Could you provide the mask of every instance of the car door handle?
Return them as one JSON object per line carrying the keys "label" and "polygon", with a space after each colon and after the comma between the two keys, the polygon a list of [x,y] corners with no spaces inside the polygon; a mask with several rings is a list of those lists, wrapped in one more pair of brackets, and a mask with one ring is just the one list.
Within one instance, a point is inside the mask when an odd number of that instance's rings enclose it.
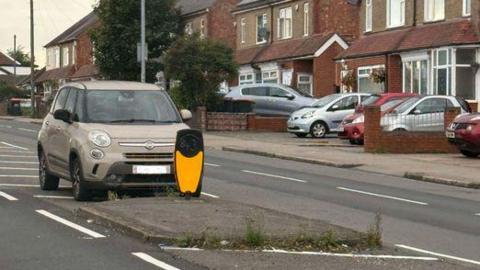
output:
{"label": "car door handle", "polygon": [[57,132],[58,131],[61,131],[63,129],[60,127],[56,127]]}
{"label": "car door handle", "polygon": [[47,126],[49,126],[50,122],[49,124],[49,121],[46,121],[45,124]]}

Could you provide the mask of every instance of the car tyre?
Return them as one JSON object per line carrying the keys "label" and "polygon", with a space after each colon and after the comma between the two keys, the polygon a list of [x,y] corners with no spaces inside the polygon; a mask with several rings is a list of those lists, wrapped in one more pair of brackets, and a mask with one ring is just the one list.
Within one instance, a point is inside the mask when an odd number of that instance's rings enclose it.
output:
{"label": "car tyre", "polygon": [[299,138],[306,138],[308,134],[309,133],[295,133],[295,135]]}
{"label": "car tyre", "polygon": [[71,161],[71,172],[72,186],[73,196],[76,201],[90,201],[92,198],[92,194],[91,190],[90,190],[85,187],[83,175],[80,162],[77,157]]}
{"label": "car tyre", "polygon": [[59,186],[59,177],[57,177],[49,173],[48,168],[47,160],[44,152],[42,151],[39,156],[39,177],[40,187],[42,190],[49,191],[57,190]]}
{"label": "car tyre", "polygon": [[322,121],[317,121],[312,124],[310,131],[311,136],[315,138],[324,138],[328,132],[328,128],[326,124]]}
{"label": "car tyre", "polygon": [[478,157],[480,153],[473,152],[466,150],[461,150],[461,153],[465,156],[469,158],[474,158]]}
{"label": "car tyre", "polygon": [[357,145],[358,143],[358,141],[354,139],[350,139],[349,141],[351,145]]}

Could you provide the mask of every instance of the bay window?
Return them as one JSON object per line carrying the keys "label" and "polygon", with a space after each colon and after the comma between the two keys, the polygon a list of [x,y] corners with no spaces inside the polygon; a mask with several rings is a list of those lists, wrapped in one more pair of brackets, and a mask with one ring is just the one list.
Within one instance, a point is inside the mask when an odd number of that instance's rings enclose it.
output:
{"label": "bay window", "polygon": [[417,60],[407,61],[403,63],[403,91],[406,93],[413,93],[421,95],[425,95],[428,94],[428,62],[427,58],[422,60]]}
{"label": "bay window", "polygon": [[239,85],[253,84],[254,82],[254,74],[252,73],[247,73],[243,74],[240,74],[239,79]]}
{"label": "bay window", "polygon": [[427,21],[436,21],[445,19],[445,0],[425,0],[425,11],[424,20]]}
{"label": "bay window", "polygon": [[477,56],[476,49],[472,48],[457,48],[456,51],[456,64],[455,69],[456,73],[455,76],[456,87],[456,91],[455,95],[462,97],[465,99],[476,99],[475,90],[475,79],[477,70],[476,63]]}
{"label": "bay window", "polygon": [[451,55],[451,49],[440,49],[433,51],[433,86],[436,90],[436,94],[441,95],[451,95],[452,66]]}
{"label": "bay window", "polygon": [[392,28],[390,27],[394,27],[403,26],[405,23],[405,0],[387,0],[387,27]]}
{"label": "bay window", "polygon": [[384,83],[376,83],[372,80],[371,76],[372,72],[376,69],[382,69],[386,68],[383,65],[379,66],[373,66],[359,67],[357,73],[358,71],[357,78],[358,92],[365,93],[380,93],[384,92]]}
{"label": "bay window", "polygon": [[284,39],[291,38],[292,36],[292,7],[290,7],[286,8],[280,9],[279,13],[278,24],[278,38],[280,39]]}
{"label": "bay window", "polygon": [[278,71],[266,71],[262,72],[262,79],[263,83],[278,83],[279,78],[278,73]]}

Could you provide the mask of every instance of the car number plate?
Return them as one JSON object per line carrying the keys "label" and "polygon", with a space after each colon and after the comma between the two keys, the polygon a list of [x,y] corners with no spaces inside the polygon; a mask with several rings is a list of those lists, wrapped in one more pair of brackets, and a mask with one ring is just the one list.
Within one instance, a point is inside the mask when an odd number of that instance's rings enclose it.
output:
{"label": "car number plate", "polygon": [[166,174],[170,174],[171,170],[171,167],[169,166],[148,166],[138,165],[134,165],[133,168],[133,174],[153,175]]}
{"label": "car number plate", "polygon": [[446,137],[452,139],[456,138],[455,137],[455,132],[447,131],[446,133]]}

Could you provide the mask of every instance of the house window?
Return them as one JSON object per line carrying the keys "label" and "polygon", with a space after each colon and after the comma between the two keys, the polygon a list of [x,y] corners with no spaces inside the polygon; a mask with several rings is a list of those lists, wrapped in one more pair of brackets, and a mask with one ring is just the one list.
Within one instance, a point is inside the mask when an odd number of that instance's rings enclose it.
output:
{"label": "house window", "polygon": [[246,31],[246,18],[241,18],[241,22],[240,31],[241,42],[242,44],[245,43]]}
{"label": "house window", "polygon": [[262,72],[262,79],[263,83],[278,83],[279,78],[278,77],[278,71],[265,71],[267,72]]}
{"label": "house window", "polygon": [[376,69],[384,69],[386,68],[382,65],[383,66],[375,66],[359,67],[358,70],[357,78],[358,92],[367,93],[380,93],[384,92],[384,83],[376,83],[372,80],[371,75],[375,68]]}
{"label": "house window", "polygon": [[445,17],[445,0],[425,0],[425,21],[432,21],[443,20]]}
{"label": "house window", "polygon": [[56,68],[56,61],[55,48],[48,48],[47,51],[47,64],[49,68]]}
{"label": "house window", "polygon": [[475,90],[475,77],[476,69],[474,64],[476,63],[477,55],[476,49],[472,48],[458,48],[456,51],[456,63],[455,70],[456,72],[455,77],[456,87],[456,91],[455,95],[462,97],[465,99],[476,99]]}
{"label": "house window", "polygon": [[292,7],[290,7],[286,8],[280,9],[279,13],[278,24],[278,38],[280,39],[284,39],[291,38],[292,36]]}
{"label": "house window", "polygon": [[265,43],[267,40],[267,33],[266,35],[267,29],[267,14],[263,14],[258,16],[257,17],[257,44]]}
{"label": "house window", "polygon": [[297,86],[298,90],[302,92],[313,96],[313,82],[312,75],[308,74],[300,74],[298,75]]}
{"label": "house window", "polygon": [[240,74],[239,79],[239,83],[240,85],[253,84],[254,82],[254,74],[252,73],[246,73],[244,74]]}
{"label": "house window", "polygon": [[365,31],[367,32],[372,31],[372,10],[372,0],[366,0],[366,6],[365,23]]}
{"label": "house window", "polygon": [[428,94],[428,60],[424,59],[425,60],[418,60],[408,61],[403,63],[403,92],[408,93],[414,93],[422,95]]}
{"label": "house window", "polygon": [[185,27],[185,34],[190,35],[194,34],[193,33],[192,23],[190,22],[186,24]]}
{"label": "house window", "polygon": [[394,27],[403,26],[405,23],[405,0],[387,0],[387,27]]}
{"label": "house window", "polygon": [[433,51],[433,87],[437,90],[435,94],[442,95],[451,95],[452,68],[451,57],[451,49],[439,49]]}
{"label": "house window", "polygon": [[[76,63],[76,56],[77,42],[75,41],[72,47],[72,51],[71,53],[72,55],[71,60],[72,58],[71,62],[72,60],[72,65],[75,65]],[[93,46],[92,49],[93,51]]]}
{"label": "house window", "polygon": [[201,38],[205,38],[205,30],[206,32],[205,25],[205,21],[206,20],[202,19],[200,25],[201,23],[200,32],[200,36]]}
{"label": "house window", "polygon": [[309,8],[309,4],[308,2],[304,4],[304,23],[303,27],[304,32],[304,36],[308,36],[309,35],[310,27],[310,21]]}
{"label": "house window", "polygon": [[63,49],[62,47],[62,67],[68,66],[69,64],[69,49],[68,47],[64,47]]}
{"label": "house window", "polygon": [[470,16],[471,14],[471,0],[463,0],[463,16]]}

